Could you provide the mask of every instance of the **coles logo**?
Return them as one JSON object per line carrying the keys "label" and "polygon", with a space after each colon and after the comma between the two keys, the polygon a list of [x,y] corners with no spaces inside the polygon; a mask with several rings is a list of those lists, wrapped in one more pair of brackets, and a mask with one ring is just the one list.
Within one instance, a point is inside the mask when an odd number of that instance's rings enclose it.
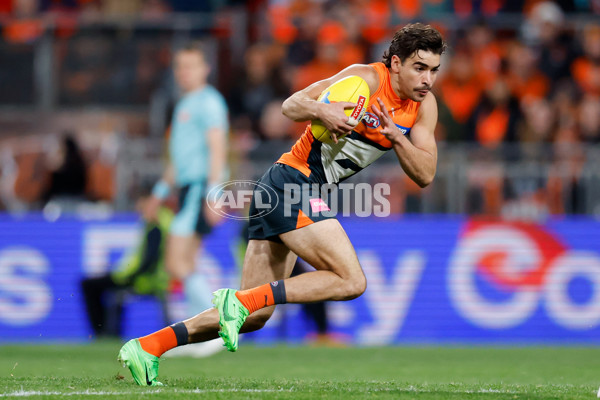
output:
{"label": "coles logo", "polygon": [[491,329],[509,329],[524,323],[541,312],[546,313],[543,317],[566,329],[573,330],[585,330],[593,328],[600,324],[600,258],[596,252],[570,249],[551,233],[537,225],[515,222],[471,222],[467,223],[451,258],[448,273],[448,289],[451,302],[460,315],[475,326]]}
{"label": "coles logo", "polygon": [[372,129],[374,129],[380,126],[380,122],[379,118],[375,115],[369,112],[366,112],[365,115],[362,120],[364,124],[368,127]]}

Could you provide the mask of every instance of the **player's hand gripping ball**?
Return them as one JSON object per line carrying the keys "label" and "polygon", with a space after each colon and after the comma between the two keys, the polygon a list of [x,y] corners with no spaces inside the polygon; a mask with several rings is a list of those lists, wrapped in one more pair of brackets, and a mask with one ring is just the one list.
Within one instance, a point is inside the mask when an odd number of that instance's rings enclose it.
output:
{"label": "player's hand gripping ball", "polygon": [[[368,85],[365,80],[358,76],[349,76],[334,83],[324,90],[316,100],[323,103],[344,102],[356,103],[355,108],[344,110],[349,118],[348,123],[355,126],[362,120],[369,103],[370,93]],[[322,142],[331,141],[330,133],[320,120],[313,120],[311,123],[311,128],[314,138]]]}

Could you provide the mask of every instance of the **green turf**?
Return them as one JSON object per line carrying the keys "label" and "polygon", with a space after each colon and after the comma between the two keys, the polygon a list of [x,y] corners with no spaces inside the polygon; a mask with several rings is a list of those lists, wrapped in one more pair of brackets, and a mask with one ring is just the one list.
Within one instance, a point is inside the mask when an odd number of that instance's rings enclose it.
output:
{"label": "green turf", "polygon": [[600,382],[600,348],[550,347],[495,348],[483,347],[401,347],[367,348],[254,347],[242,342],[238,353],[222,352],[206,359],[177,358],[161,361],[160,380],[168,386],[161,388],[137,387],[128,372],[115,361],[121,343],[105,342],[87,345],[30,345],[0,346],[0,399],[30,398],[41,399],[166,399],[170,400],[195,398],[210,399],[428,399],[569,399],[594,399]]}

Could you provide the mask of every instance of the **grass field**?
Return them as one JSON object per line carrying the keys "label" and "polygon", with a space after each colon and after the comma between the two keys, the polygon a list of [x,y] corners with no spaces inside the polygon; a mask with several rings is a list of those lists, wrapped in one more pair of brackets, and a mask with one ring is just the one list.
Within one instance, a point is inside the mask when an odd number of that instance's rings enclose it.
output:
{"label": "grass field", "polygon": [[115,361],[120,343],[106,342],[87,345],[24,345],[0,346],[0,398],[69,399],[133,399],[168,400],[197,398],[208,399],[426,399],[570,399],[594,399],[600,382],[600,348],[550,347],[497,348],[481,347],[396,347],[374,348],[256,347],[246,344],[235,354],[222,352],[205,359],[169,358],[161,362],[160,380],[168,386],[161,388],[137,387],[128,372]]}

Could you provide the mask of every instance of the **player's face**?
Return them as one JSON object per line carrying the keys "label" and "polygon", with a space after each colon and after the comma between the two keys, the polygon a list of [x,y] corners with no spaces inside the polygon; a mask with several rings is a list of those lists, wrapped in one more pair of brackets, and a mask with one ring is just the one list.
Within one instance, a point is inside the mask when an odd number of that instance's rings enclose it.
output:
{"label": "player's face", "polygon": [[423,101],[435,82],[440,65],[440,55],[427,51],[419,50],[414,54],[403,62],[402,64],[397,56],[393,56],[392,63],[392,71],[397,72],[397,81],[395,87],[401,98],[407,98],[419,102]]}
{"label": "player's face", "polygon": [[206,83],[207,77],[209,72],[209,68],[203,55],[197,51],[179,51],[175,57],[174,74],[177,83],[183,92],[190,92],[200,87]]}

